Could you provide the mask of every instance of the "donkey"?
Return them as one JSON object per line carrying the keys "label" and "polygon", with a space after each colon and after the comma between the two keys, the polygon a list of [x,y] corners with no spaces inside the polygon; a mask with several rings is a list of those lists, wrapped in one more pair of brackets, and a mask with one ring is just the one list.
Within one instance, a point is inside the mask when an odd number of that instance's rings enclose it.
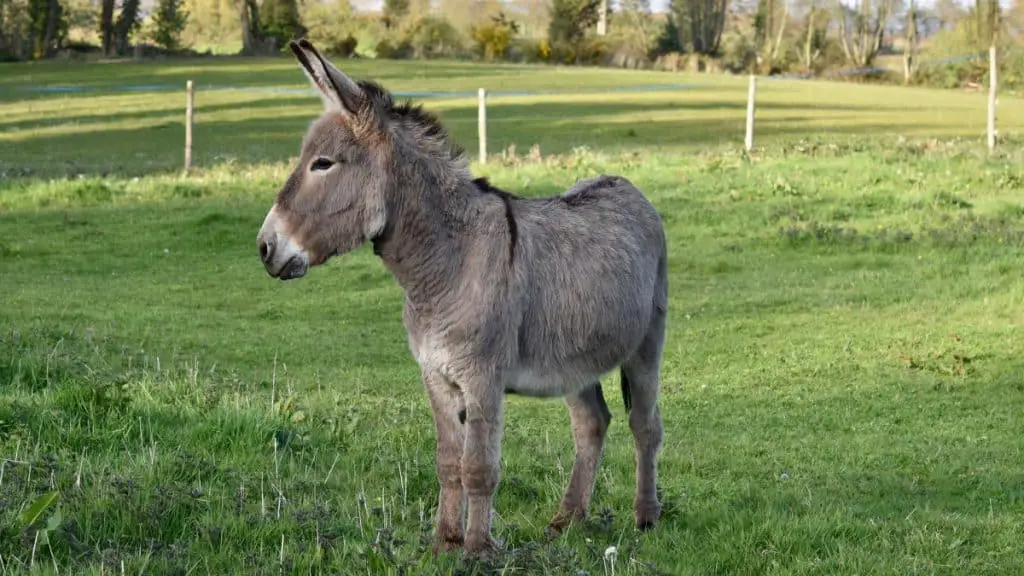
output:
{"label": "donkey", "polygon": [[601,176],[579,182],[559,196],[536,199],[518,197],[471,176],[463,151],[450,141],[440,122],[417,105],[394,103],[389,92],[374,81],[352,81],[303,38],[288,45],[324,102],[323,114],[311,124],[303,140],[299,162],[279,192],[256,238],[260,257],[269,276],[283,280],[302,278],[310,268],[369,243],[405,293],[403,323],[427,393],[436,429],[436,470],[440,487],[433,552],[461,548],[467,556],[496,552],[502,547],[492,537],[492,504],[498,483],[505,393],[565,399],[572,426],[575,454],[569,485],[547,530],[554,535],[586,517],[611,416],[599,379],[617,366],[636,451],[634,519],[637,530],[653,528],[662,512],[656,489],[658,455],[663,434],[658,401],[667,312],[667,245],[661,217],[646,197],[624,177]]}

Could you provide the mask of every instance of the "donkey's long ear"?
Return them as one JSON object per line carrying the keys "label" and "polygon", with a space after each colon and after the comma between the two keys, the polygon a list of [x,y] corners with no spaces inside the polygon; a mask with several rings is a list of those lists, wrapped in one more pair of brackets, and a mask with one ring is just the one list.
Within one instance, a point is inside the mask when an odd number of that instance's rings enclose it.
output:
{"label": "donkey's long ear", "polygon": [[326,58],[322,57],[313,45],[306,38],[298,41],[290,41],[289,46],[295,55],[310,80],[320,93],[326,109],[336,110],[348,115],[353,116],[358,112],[364,95],[359,87],[353,80],[333,66]]}

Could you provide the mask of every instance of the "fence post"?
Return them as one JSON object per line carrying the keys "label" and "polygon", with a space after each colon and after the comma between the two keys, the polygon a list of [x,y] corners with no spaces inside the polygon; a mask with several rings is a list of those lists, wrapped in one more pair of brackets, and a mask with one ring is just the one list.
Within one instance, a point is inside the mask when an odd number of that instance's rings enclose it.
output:
{"label": "fence post", "polygon": [[749,80],[745,139],[745,147],[748,152],[752,150],[753,144],[754,119],[755,111],[756,87],[756,75],[750,73]]}
{"label": "fence post", "polygon": [[478,128],[479,150],[479,160],[481,164],[486,163],[487,153],[487,132],[486,109],[486,90],[483,88],[479,88],[478,95]]}
{"label": "fence post", "polygon": [[997,93],[997,51],[994,43],[990,46],[989,53],[989,72],[990,76],[988,104],[987,131],[988,148],[990,153],[994,151],[996,142],[996,115]]}
{"label": "fence post", "polygon": [[193,81],[188,79],[186,86],[187,96],[186,109],[186,113],[184,165],[184,171],[187,175],[190,169],[192,160],[192,146],[193,136],[192,132],[193,124],[194,96]]}

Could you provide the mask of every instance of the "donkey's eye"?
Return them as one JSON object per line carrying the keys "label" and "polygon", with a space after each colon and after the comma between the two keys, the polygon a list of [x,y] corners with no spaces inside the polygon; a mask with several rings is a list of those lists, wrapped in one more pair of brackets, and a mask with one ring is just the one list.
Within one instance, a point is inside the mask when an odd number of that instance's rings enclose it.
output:
{"label": "donkey's eye", "polygon": [[334,161],[328,158],[324,157],[318,157],[312,164],[310,168],[311,171],[322,171],[330,169],[335,163]]}

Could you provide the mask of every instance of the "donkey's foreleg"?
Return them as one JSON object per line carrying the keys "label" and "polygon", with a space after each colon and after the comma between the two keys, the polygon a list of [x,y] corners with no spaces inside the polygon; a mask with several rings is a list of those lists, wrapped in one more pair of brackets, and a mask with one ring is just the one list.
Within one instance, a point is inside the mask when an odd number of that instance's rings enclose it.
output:
{"label": "donkey's foreleg", "polygon": [[567,396],[565,400],[569,410],[575,448],[575,457],[569,484],[565,492],[558,511],[547,527],[550,533],[558,533],[571,523],[586,518],[605,439],[612,417],[602,393],[601,384],[598,382],[581,392]]}
{"label": "donkey's foreleg", "polygon": [[466,416],[464,430],[466,436],[462,462],[462,482],[467,494],[467,521],[465,547],[467,553],[475,555],[495,551],[499,547],[491,535],[491,515],[493,500],[499,481],[500,473],[500,453],[503,430],[503,387],[494,385],[490,382],[477,382],[464,387]]}
{"label": "donkey's foreleg", "polygon": [[462,522],[463,487],[462,483],[461,462],[464,440],[463,429],[459,419],[463,401],[461,393],[437,373],[424,373],[423,380],[428,393],[436,429],[436,470],[440,487],[437,515],[437,530],[435,538],[434,552],[460,547],[464,541]]}

